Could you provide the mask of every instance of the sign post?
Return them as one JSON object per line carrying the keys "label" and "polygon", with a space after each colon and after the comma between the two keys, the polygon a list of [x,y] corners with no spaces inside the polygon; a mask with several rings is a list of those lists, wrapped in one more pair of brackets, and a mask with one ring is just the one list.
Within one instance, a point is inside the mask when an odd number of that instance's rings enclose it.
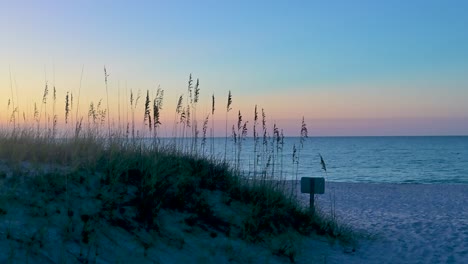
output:
{"label": "sign post", "polygon": [[325,181],[323,177],[302,177],[301,180],[301,193],[309,193],[310,195],[310,209],[312,214],[314,214],[315,210],[314,201],[314,195],[317,194],[324,194],[325,186]]}

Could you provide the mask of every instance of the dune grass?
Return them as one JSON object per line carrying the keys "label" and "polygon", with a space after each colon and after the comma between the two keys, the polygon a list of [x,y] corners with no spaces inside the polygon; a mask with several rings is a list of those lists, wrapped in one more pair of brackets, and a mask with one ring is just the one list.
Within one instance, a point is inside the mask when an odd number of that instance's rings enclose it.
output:
{"label": "dune grass", "polygon": [[[297,253],[294,247],[286,240],[295,234],[307,236],[314,233],[332,238],[345,240],[349,237],[340,230],[334,220],[322,214],[312,214],[298,202],[294,188],[287,188],[282,169],[282,134],[275,124],[272,138],[268,136],[265,123],[265,114],[262,108],[263,124],[263,146],[259,146],[259,133],[255,131],[257,124],[257,108],[255,107],[254,139],[255,143],[255,171],[246,173],[240,170],[241,145],[247,134],[247,122],[242,123],[242,117],[239,111],[237,130],[233,129],[234,148],[237,152],[233,165],[225,159],[217,159],[212,155],[205,155],[205,148],[197,149],[196,105],[199,91],[198,78],[194,95],[190,76],[186,108],[180,99],[175,113],[174,140],[165,144],[161,143],[157,135],[163,92],[159,89],[153,104],[147,91],[144,115],[144,122],[150,133],[150,138],[137,137],[134,132],[134,118],[137,100],[130,99],[132,124],[127,123],[127,131],[111,131],[110,123],[104,126],[109,107],[104,110],[90,104],[87,128],[83,128],[77,116],[75,130],[57,137],[55,121],[50,130],[47,124],[40,130],[39,123],[21,128],[14,123],[12,128],[0,131],[0,159],[11,168],[18,168],[15,176],[7,177],[7,169],[3,174],[3,189],[18,185],[8,184],[21,174],[27,174],[20,168],[25,164],[31,164],[34,176],[26,180],[31,192],[43,193],[42,198],[52,201],[58,201],[56,212],[67,212],[67,230],[61,234],[61,240],[73,239],[74,234],[81,243],[90,246],[93,234],[98,232],[92,225],[98,222],[121,228],[131,233],[137,230],[160,233],[162,228],[160,221],[161,212],[179,212],[184,214],[184,223],[189,226],[197,226],[215,236],[221,235],[241,239],[254,244],[269,244],[272,238],[286,238],[284,245],[272,247],[272,254],[283,255],[293,262]],[[217,202],[229,207],[236,203],[245,209],[238,220],[227,218],[217,208]],[[0,205],[0,217],[8,217],[8,211],[3,208],[16,195],[4,190]],[[94,211],[78,210],[77,203],[86,196],[92,200]],[[301,145],[308,136],[304,121],[301,128]],[[206,144],[206,133],[209,117],[205,118],[202,143]],[[67,92],[65,121],[71,109]],[[232,100],[230,91],[225,115],[231,110]],[[90,257],[80,251],[79,258],[86,262]],[[82,230],[76,234],[68,230],[75,225]],[[45,166],[58,166],[65,169],[37,169]],[[294,165],[299,166],[299,156],[293,156]],[[46,213],[44,217],[50,217],[45,205],[41,207]],[[47,95],[45,91],[43,102],[46,108]],[[105,75],[106,92],[108,75],[106,70]],[[142,246],[146,249],[151,245],[145,242]],[[12,239],[11,232],[7,232],[7,239]],[[86,195],[77,190],[85,188]],[[215,107],[213,94],[212,114]],[[262,167],[261,172],[257,172],[257,167]],[[150,106],[154,107],[152,117]],[[80,224],[75,224],[77,216]],[[94,241],[94,247],[100,242]],[[23,237],[22,242],[28,243]]]}

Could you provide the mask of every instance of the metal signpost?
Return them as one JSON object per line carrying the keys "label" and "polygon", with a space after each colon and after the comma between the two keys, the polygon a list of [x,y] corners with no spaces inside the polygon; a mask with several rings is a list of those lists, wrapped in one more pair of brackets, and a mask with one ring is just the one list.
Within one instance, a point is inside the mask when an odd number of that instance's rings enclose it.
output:
{"label": "metal signpost", "polygon": [[310,209],[312,214],[313,214],[315,210],[314,205],[314,195],[317,194],[324,194],[325,188],[325,181],[323,177],[301,177],[301,193],[309,193],[310,195]]}

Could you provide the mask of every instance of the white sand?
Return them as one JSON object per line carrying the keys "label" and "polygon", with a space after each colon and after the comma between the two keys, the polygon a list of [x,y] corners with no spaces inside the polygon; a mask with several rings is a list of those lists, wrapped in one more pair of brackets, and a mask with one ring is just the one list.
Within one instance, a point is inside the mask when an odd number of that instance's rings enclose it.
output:
{"label": "white sand", "polygon": [[[468,263],[468,185],[445,185],[437,184],[429,185],[407,184],[375,184],[353,183],[327,183],[325,195],[317,195],[318,202],[323,210],[330,210],[334,194],[336,212],[341,222],[348,223],[352,228],[368,232],[372,235],[372,239],[360,239],[359,246],[355,253],[343,253],[338,248],[335,252],[324,249],[323,255],[327,263]],[[304,203],[309,203],[308,195],[302,194]],[[307,253],[300,258],[298,262],[306,262]]]}

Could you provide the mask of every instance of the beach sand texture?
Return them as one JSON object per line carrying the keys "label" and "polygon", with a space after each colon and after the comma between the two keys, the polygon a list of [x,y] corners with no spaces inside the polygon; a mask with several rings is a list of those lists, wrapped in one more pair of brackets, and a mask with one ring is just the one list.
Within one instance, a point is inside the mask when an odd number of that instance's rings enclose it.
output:
{"label": "beach sand texture", "polygon": [[[340,222],[348,224],[350,227],[370,234],[370,239],[361,239],[356,252],[345,253],[341,250],[325,253],[322,258],[328,263],[468,263],[468,185],[416,184],[380,184],[358,183],[333,183],[327,182],[325,195],[317,195],[317,203],[325,212],[331,209],[333,197],[335,201],[336,214]],[[308,195],[303,193],[301,197],[304,204],[308,204]],[[305,262],[308,254],[304,254],[299,262]]]}

